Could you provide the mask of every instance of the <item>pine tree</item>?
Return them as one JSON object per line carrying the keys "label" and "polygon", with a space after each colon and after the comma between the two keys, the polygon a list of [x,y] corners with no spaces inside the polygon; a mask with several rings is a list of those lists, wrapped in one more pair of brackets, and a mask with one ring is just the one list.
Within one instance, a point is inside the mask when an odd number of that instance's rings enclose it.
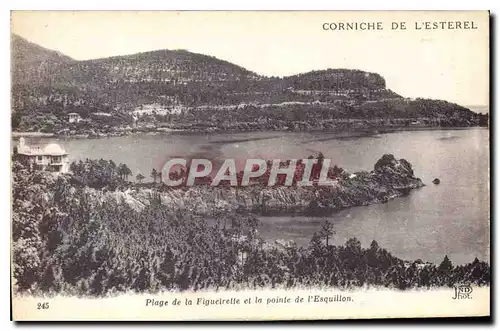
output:
{"label": "pine tree", "polygon": [[123,164],[123,173],[124,179],[128,181],[128,176],[132,175],[132,171],[130,170],[126,164]]}
{"label": "pine tree", "polygon": [[333,224],[328,220],[324,220],[322,223],[320,231],[320,236],[324,238],[325,238],[327,248],[329,245],[329,238],[332,237],[335,232],[333,229]]}
{"label": "pine tree", "polygon": [[375,252],[379,250],[379,246],[378,243],[374,240],[373,239],[370,246],[370,250]]}
{"label": "pine tree", "polygon": [[157,170],[153,168],[151,172],[151,176],[153,179],[154,183],[156,183],[156,180],[158,176],[158,174]]}
{"label": "pine tree", "polygon": [[444,272],[449,272],[451,271],[453,267],[452,263],[448,257],[446,254],[443,260],[440,265],[439,264],[438,270]]}

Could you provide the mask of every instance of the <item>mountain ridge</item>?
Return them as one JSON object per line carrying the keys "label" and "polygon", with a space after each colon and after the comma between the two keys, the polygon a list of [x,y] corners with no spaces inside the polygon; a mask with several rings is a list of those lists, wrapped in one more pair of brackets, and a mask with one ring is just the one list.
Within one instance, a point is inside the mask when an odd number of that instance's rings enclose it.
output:
{"label": "mountain ridge", "polygon": [[268,78],[279,78],[283,79],[298,76],[314,73],[326,72],[335,70],[344,71],[355,71],[364,72],[370,74],[377,74],[377,73],[365,70],[344,68],[334,68],[314,69],[309,71],[292,74],[274,76],[276,75],[267,75],[256,72],[239,65],[213,55],[209,55],[186,49],[161,49],[142,51],[135,53],[116,55],[79,60],[71,58],[71,57],[61,52],[50,49],[39,45],[17,34],[11,34],[11,45],[21,42],[32,45],[45,51],[58,54],[62,57],[64,57],[71,61],[80,63],[101,61],[133,57],[163,52],[180,53],[188,53],[194,55],[199,55],[210,58],[236,66],[257,76]]}
{"label": "mountain ridge", "polygon": [[[335,69],[331,68],[282,77],[264,76],[232,63],[215,57],[185,50],[158,50],[86,60],[75,60],[58,52],[47,49],[14,35],[12,39],[12,110],[14,115],[12,125],[14,130],[53,132],[80,131],[67,121],[67,113],[77,112],[96,131],[109,130],[124,126],[156,127],[161,124],[173,129],[194,130],[238,130],[247,128],[272,130],[293,128],[331,130],[338,126],[336,122],[348,119],[404,119],[397,123],[417,122],[424,119],[433,125],[468,126],[478,122],[475,114],[465,107],[438,100],[412,101],[401,96],[387,88],[385,79],[379,74],[355,69]],[[112,115],[113,123],[102,123],[91,118],[94,114],[103,112]]]}
{"label": "mountain ridge", "polygon": [[[29,45],[29,47],[36,48],[47,53],[60,56],[65,64],[74,65],[81,65],[106,62],[135,59],[143,57],[153,56],[159,54],[180,54],[188,56],[209,59],[227,65],[231,66],[254,77],[265,79],[290,79],[317,74],[327,75],[336,72],[353,72],[366,74],[376,76],[381,76],[377,73],[357,69],[339,68],[335,68],[317,69],[306,72],[289,75],[277,76],[269,76],[252,71],[244,67],[230,62],[212,55],[208,55],[191,51],[184,49],[161,49],[122,55],[116,55],[105,57],[81,60],[76,60],[60,52],[49,49],[32,42],[16,34],[12,34],[11,41],[12,46],[13,62],[17,62],[16,50],[19,46],[27,48],[25,45]],[[45,58],[50,59],[50,54]],[[382,77],[383,83],[385,86],[385,81]],[[26,61],[30,63],[37,61]]]}

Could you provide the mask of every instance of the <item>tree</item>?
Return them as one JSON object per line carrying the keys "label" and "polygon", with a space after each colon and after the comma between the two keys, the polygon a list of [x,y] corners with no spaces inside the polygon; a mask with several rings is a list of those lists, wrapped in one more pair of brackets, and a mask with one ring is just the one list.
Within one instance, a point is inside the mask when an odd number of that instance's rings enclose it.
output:
{"label": "tree", "polygon": [[440,265],[439,264],[438,270],[442,272],[449,272],[452,270],[453,266],[450,260],[446,254],[443,260]]}
{"label": "tree", "polygon": [[130,170],[126,164],[124,164],[124,172],[125,178],[128,182],[128,178],[131,174],[132,176],[132,171]]}
{"label": "tree", "polygon": [[145,176],[144,176],[140,173],[139,172],[136,176],[136,180],[140,183],[142,183],[142,182],[145,178]]}
{"label": "tree", "polygon": [[118,173],[120,177],[121,180],[124,180],[124,173],[123,164],[120,164],[118,168]]}
{"label": "tree", "polygon": [[16,112],[14,112],[11,117],[11,126],[12,130],[14,130],[18,128],[21,123],[22,119],[21,121],[22,118],[20,114]]}
{"label": "tree", "polygon": [[380,248],[378,244],[375,240],[372,240],[370,247],[370,249],[366,251],[365,255],[367,263],[370,267],[375,268],[379,268],[381,265],[378,258],[379,256],[379,252]]}
{"label": "tree", "polygon": [[93,188],[97,188],[100,189],[104,187],[108,187],[114,189],[123,178],[124,170],[123,166],[117,167],[115,163],[111,161],[107,161],[102,159],[98,160],[93,160],[87,159],[84,161],[74,162],[70,165],[70,169],[76,179],[83,184]]}
{"label": "tree", "polygon": [[362,250],[361,244],[359,240],[355,238],[351,238],[349,239],[348,239],[345,245],[345,247],[349,250],[354,253],[360,253]]}
{"label": "tree", "polygon": [[333,229],[333,224],[328,220],[324,220],[321,225],[320,234],[320,236],[326,240],[326,245],[328,248],[329,243],[329,239],[335,232]]}
{"label": "tree", "polygon": [[122,180],[128,180],[128,175],[129,177],[132,173],[131,171],[126,164],[120,164],[118,170],[119,173]]}
{"label": "tree", "polygon": [[309,248],[310,248],[313,254],[317,255],[322,252],[323,247],[322,242],[321,235],[316,232],[313,235],[309,244]]}
{"label": "tree", "polygon": [[158,176],[158,174],[157,170],[153,168],[151,172],[151,176],[153,179],[154,183],[156,183],[156,180]]}

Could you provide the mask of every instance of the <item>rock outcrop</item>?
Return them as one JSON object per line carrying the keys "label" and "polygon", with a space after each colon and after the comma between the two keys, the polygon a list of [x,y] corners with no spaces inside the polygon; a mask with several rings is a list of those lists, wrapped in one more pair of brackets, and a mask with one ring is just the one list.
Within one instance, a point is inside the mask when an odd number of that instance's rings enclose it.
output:
{"label": "rock outcrop", "polygon": [[232,211],[244,211],[267,215],[272,214],[288,214],[317,215],[355,206],[368,205],[374,203],[384,203],[393,198],[408,194],[411,190],[424,185],[420,179],[415,177],[410,163],[403,159],[398,160],[392,155],[384,155],[376,164],[373,171],[350,174],[346,174],[336,182],[334,186],[307,187],[291,186],[264,187],[259,185],[244,187],[223,187],[197,186],[160,192],[153,189],[130,189],[124,192],[110,192],[106,193],[108,199],[115,199],[125,201],[135,208],[140,209],[155,199],[173,210],[187,210],[202,215],[210,215]]}

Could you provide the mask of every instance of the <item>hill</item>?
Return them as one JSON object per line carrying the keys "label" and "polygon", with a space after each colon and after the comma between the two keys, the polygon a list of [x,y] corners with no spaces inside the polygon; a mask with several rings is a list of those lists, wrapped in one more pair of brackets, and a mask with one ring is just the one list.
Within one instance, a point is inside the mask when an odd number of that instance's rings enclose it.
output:
{"label": "hill", "polygon": [[386,88],[385,79],[378,74],[359,70],[339,69],[328,69],[326,70],[320,70],[286,77],[285,79],[292,88],[300,90],[349,90],[363,88],[371,90],[384,89]]}
{"label": "hill", "polygon": [[40,83],[40,80],[52,75],[63,65],[68,63],[75,62],[73,59],[61,53],[44,48],[36,44],[30,42],[16,35],[11,35],[11,50],[12,76],[14,84],[27,83],[27,84]]}
{"label": "hill", "polygon": [[[261,76],[242,67],[214,57],[182,50],[161,50],[93,60],[79,61],[29,42],[18,36],[12,36],[12,91],[13,129],[21,131],[38,131],[62,134],[103,132],[108,133],[115,132],[117,127],[152,128],[164,127],[171,129],[214,131],[265,130],[299,129],[304,130],[330,130],[344,128],[345,119],[405,119],[396,126],[409,121],[423,123],[422,118],[433,125],[441,125],[437,118],[448,118],[457,111],[461,114],[454,123],[461,127],[479,123],[476,113],[457,105],[435,101],[410,101],[388,89],[384,78],[376,73],[347,69],[319,70],[281,78]],[[78,125],[68,124],[67,113],[79,113],[86,123]],[[101,113],[110,114],[105,118],[92,116]]]}

